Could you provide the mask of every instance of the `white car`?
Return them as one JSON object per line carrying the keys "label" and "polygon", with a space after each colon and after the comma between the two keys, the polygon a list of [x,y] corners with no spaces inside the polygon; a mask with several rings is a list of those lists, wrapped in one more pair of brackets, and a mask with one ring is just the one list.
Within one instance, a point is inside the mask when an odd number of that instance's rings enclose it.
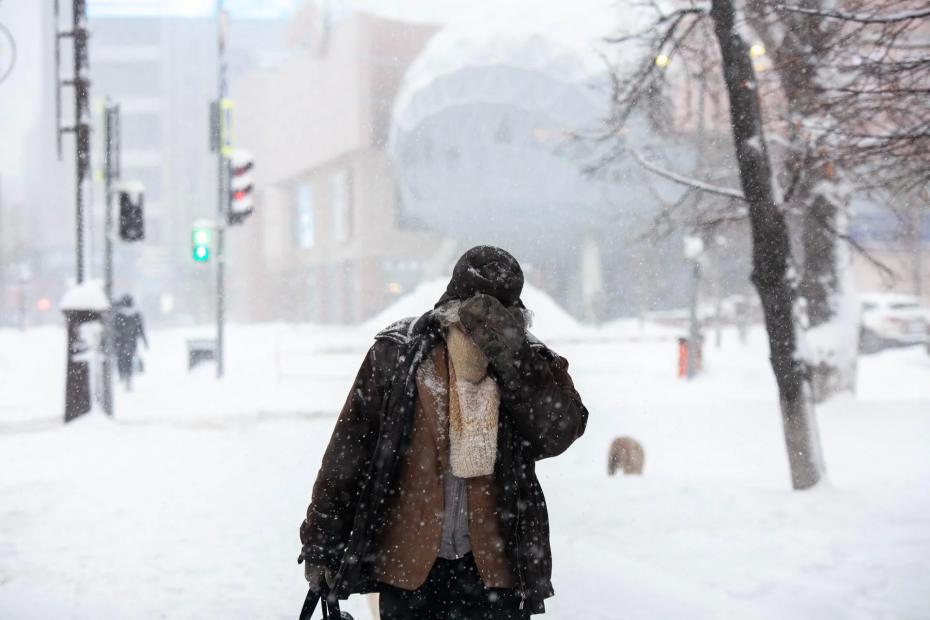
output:
{"label": "white car", "polygon": [[861,313],[860,344],[860,352],[869,353],[896,346],[927,343],[930,326],[930,311],[923,306],[919,298],[913,296],[889,293],[860,294]]}

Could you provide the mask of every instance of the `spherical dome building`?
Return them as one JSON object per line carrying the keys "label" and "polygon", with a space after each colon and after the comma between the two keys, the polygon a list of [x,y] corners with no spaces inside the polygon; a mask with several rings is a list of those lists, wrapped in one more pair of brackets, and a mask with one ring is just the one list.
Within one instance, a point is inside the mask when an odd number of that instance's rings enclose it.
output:
{"label": "spherical dome building", "polygon": [[[626,7],[614,0],[577,0],[571,3],[536,0],[500,7],[447,27],[437,33],[410,68],[395,101],[388,149],[395,165],[405,212],[461,240],[504,244],[524,260],[565,262],[567,256],[580,256],[580,239],[624,221],[627,208],[656,201],[655,192],[679,191],[650,178],[636,164],[621,157],[606,174],[592,174],[585,169],[596,164],[617,142],[595,140],[603,135],[611,97],[608,63],[632,68],[650,52],[642,46],[625,45],[626,57],[620,59],[603,38],[643,30],[656,15],[651,11]],[[664,145],[643,116],[634,116],[625,127],[623,139],[647,151]]]}

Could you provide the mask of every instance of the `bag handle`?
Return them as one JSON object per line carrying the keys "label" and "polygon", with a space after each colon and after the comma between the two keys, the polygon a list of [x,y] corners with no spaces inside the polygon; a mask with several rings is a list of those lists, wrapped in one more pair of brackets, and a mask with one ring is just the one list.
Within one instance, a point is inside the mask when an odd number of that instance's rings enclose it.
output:
{"label": "bag handle", "polygon": [[324,620],[332,619],[333,620],[341,620],[342,616],[339,604],[338,598],[335,593],[330,594],[328,586],[324,585],[322,591],[323,607],[322,605],[323,617]]}
{"label": "bag handle", "polygon": [[309,588],[299,616],[299,620],[310,620],[315,610],[320,598],[320,594]]}
{"label": "bag handle", "polygon": [[335,594],[331,594],[324,578],[324,582],[319,592],[309,589],[300,613],[299,620],[310,620],[318,604],[322,599],[322,618],[325,620],[341,620],[342,616],[339,604],[338,598]]}

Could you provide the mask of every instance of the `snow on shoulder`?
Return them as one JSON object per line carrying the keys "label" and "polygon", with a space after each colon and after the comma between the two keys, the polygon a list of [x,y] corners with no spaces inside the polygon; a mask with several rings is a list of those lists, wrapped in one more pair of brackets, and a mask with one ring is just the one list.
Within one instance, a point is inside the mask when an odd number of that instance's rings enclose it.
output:
{"label": "snow on shoulder", "polygon": [[73,286],[67,290],[60,303],[60,310],[66,310],[106,311],[109,307],[109,304],[103,288],[101,280],[93,279],[78,285]]}

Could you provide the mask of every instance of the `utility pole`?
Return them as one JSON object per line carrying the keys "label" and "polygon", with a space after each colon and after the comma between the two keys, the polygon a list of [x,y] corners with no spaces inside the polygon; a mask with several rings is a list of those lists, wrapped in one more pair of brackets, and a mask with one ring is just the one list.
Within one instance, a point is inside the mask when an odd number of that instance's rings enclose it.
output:
{"label": "utility pole", "polygon": [[[72,14],[71,31],[58,31],[55,40],[57,136],[59,160],[61,156],[61,137],[63,133],[75,133],[76,166],[75,189],[76,247],[76,284],[82,284],[86,273],[85,258],[85,208],[90,191],[90,138],[89,93],[90,79],[86,76],[89,70],[88,51],[87,45],[89,36],[86,13],[86,0],[72,0]],[[74,95],[74,123],[70,126],[61,126],[61,87],[72,87]],[[73,61],[73,71],[70,79],[61,79],[60,70],[60,41],[67,38],[72,39]],[[56,25],[58,14],[58,0],[55,0]]]}
{"label": "utility pole", "polygon": [[[90,135],[88,59],[88,33],[86,11],[86,0],[72,0],[71,30],[57,31],[55,36],[56,134],[59,160],[62,156],[62,134],[73,133],[75,137],[75,173],[76,285],[84,284],[86,272],[86,256],[85,205],[89,204],[90,189]],[[67,325],[67,362],[65,396],[65,424],[92,410],[91,360],[85,355],[94,344],[85,340],[82,324],[93,320],[98,308],[69,307],[64,309]],[[73,67],[70,79],[61,79],[61,40],[68,38],[72,40]],[[73,125],[62,126],[62,87],[73,88],[74,112]],[[55,0],[54,9],[56,24],[58,29],[59,3]]]}
{"label": "utility pole", "polygon": [[217,136],[217,169],[218,195],[216,229],[217,251],[216,317],[217,323],[216,350],[216,365],[217,379],[222,378],[224,371],[224,333],[225,311],[225,263],[224,240],[227,217],[229,194],[228,178],[229,172],[229,162],[227,156],[230,145],[228,116],[230,112],[227,100],[226,64],[225,53],[227,30],[227,17],[225,13],[222,0],[217,0],[218,90],[215,115]]}
{"label": "utility pole", "polygon": [[105,317],[103,370],[102,374],[103,404],[104,411],[110,416],[114,415],[112,371],[113,367],[115,336],[113,306],[113,284],[114,274],[113,261],[114,243],[113,182],[120,178],[120,121],[119,106],[111,103],[108,98],[104,111],[104,141],[105,151],[104,174],[105,189],[104,244],[104,290],[108,303],[109,309]]}

